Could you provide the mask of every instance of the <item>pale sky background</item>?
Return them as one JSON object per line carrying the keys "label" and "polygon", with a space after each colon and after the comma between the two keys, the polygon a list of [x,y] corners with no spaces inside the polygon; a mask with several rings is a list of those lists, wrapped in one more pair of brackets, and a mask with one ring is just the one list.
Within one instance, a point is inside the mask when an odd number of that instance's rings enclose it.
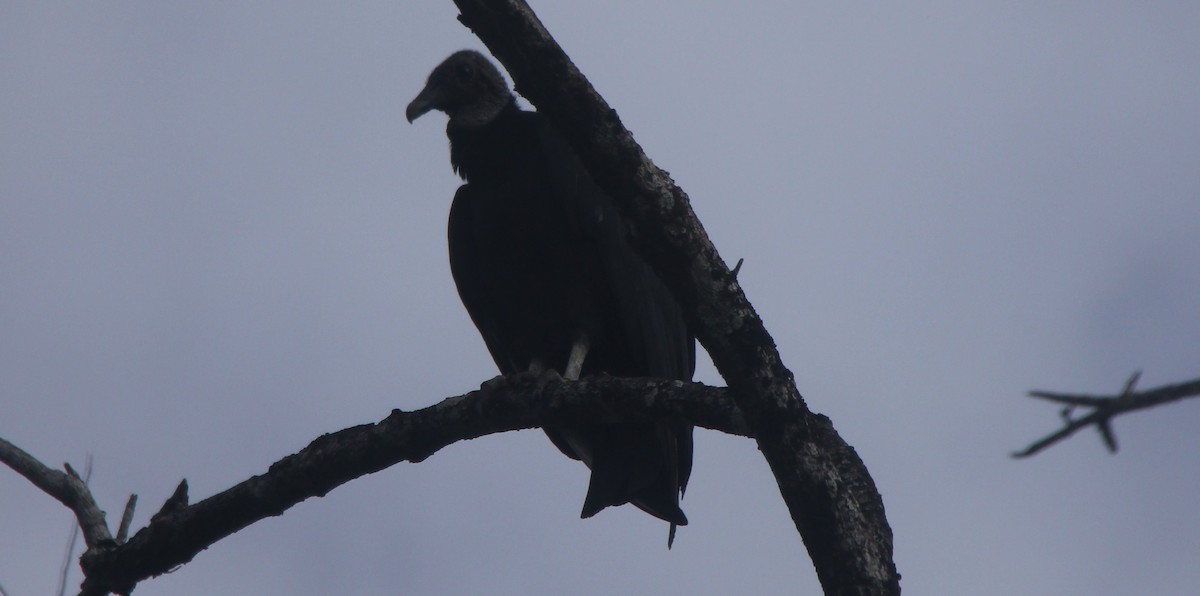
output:
{"label": "pale sky background", "polygon": [[[1113,393],[1139,367],[1145,388],[1200,377],[1200,2],[905,3],[542,2],[533,7],[655,160],[681,184],[726,260],[746,259],[740,278],[812,408],[827,415],[867,463],[884,497],[905,593],[939,595],[1190,595],[1200,583],[1200,403],[1186,402],[1118,419],[1121,453],[1111,457],[1091,430],[1024,462],[1006,455],[1058,427],[1057,409],[1023,397],[1028,389]],[[246,478],[324,433],[385,417],[391,408],[416,409],[474,388],[496,373],[453,288],[446,261],[445,220],[455,187],[440,113],[407,125],[402,112],[436,62],[462,47],[481,48],[448,1],[189,5],[162,2],[64,3],[10,1],[0,4],[0,434],[53,466],[95,454],[94,491],[114,522],[129,492],[141,496],[135,527],[142,527],[184,476],[196,501]],[[665,524],[629,507],[578,520],[588,472],[560,454],[538,430],[456,444],[419,465],[402,464],[343,487],[221,541],[175,573],[140,584],[137,594],[815,594],[816,576],[765,464],[751,441],[698,430],[695,473],[683,506],[691,521],[668,553]],[[71,519],[67,510],[11,471],[0,469],[0,582],[12,596],[41,595],[53,590]],[[722,383],[707,363],[696,378]]]}

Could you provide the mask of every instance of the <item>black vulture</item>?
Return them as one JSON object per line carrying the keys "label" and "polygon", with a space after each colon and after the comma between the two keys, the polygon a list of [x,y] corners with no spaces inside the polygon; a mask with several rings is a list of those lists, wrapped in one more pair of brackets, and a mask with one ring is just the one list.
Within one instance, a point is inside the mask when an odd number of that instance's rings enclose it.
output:
{"label": "black vulture", "polygon": [[[520,109],[499,70],[479,52],[464,49],[451,55],[432,71],[424,88],[405,109],[409,123],[432,109],[447,113],[451,166],[466,182],[457,190],[450,210],[448,232],[450,265],[459,295],[502,374],[553,369],[569,380],[596,374],[690,380],[694,371],[695,343],[677,304],[659,278],[629,245],[622,221],[613,203],[596,184],[566,141],[542,115]],[[692,425],[677,421],[661,420],[634,424],[588,424],[546,427],[545,432],[561,452],[591,468],[591,480],[580,517],[588,518],[606,507],[630,503],[670,524],[669,547],[677,526],[688,522],[678,503],[692,471]]]}

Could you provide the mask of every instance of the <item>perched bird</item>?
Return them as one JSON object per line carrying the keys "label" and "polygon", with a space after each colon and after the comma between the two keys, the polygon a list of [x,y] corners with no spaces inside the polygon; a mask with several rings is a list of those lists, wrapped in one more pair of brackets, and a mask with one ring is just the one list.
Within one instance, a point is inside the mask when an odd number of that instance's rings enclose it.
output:
{"label": "perched bird", "polygon": [[[464,49],[451,55],[432,71],[424,88],[405,109],[409,123],[433,109],[447,113],[451,166],[465,181],[453,198],[448,228],[450,266],[460,296],[501,373],[554,370],[570,380],[597,374],[690,380],[694,370],[695,343],[675,300],[649,266],[632,250],[612,200],[601,191],[566,141],[541,114],[521,110],[500,71],[479,52]],[[581,517],[588,518],[606,507],[629,503],[671,524],[668,545],[673,541],[676,526],[688,523],[678,503],[690,475],[692,460],[692,425],[677,421],[664,420],[633,424],[591,424],[545,427],[546,434],[565,455],[584,462],[592,471]]]}

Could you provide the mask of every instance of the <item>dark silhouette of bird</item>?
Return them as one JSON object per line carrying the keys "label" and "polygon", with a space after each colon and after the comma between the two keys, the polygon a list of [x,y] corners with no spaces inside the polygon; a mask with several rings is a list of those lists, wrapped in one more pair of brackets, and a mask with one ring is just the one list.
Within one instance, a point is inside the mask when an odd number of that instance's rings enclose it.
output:
{"label": "dark silhouette of bird", "polygon": [[[464,179],[451,204],[448,229],[450,266],[461,299],[502,374],[553,369],[569,380],[598,374],[690,380],[694,370],[695,344],[678,305],[659,278],[628,244],[624,225],[611,199],[598,187],[567,142],[541,114],[520,109],[499,70],[479,52],[464,49],[451,55],[432,71],[424,88],[405,109],[409,123],[433,109],[447,113],[451,167]],[[678,503],[690,475],[692,460],[692,426],[672,419],[630,424],[600,423],[545,427],[546,434],[565,455],[584,462],[592,471],[581,517],[588,518],[605,508],[629,503],[671,524],[667,546],[672,544],[676,526],[688,523]]]}

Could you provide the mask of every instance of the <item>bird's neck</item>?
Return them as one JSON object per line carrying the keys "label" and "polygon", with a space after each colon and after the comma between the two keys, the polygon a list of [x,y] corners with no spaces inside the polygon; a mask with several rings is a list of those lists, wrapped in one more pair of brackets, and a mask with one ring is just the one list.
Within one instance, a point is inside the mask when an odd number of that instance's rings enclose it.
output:
{"label": "bird's neck", "polygon": [[490,123],[502,112],[510,106],[515,106],[515,96],[507,92],[502,93],[485,94],[472,103],[447,113],[450,115],[448,126],[466,129],[483,127]]}
{"label": "bird's neck", "polygon": [[451,119],[447,126],[447,136],[450,142],[450,159],[455,172],[468,181],[486,176],[491,172],[509,161],[507,153],[510,149],[513,139],[514,129],[519,127],[521,111],[514,98],[510,96],[507,103],[486,122],[479,125],[464,125],[460,119]]}

